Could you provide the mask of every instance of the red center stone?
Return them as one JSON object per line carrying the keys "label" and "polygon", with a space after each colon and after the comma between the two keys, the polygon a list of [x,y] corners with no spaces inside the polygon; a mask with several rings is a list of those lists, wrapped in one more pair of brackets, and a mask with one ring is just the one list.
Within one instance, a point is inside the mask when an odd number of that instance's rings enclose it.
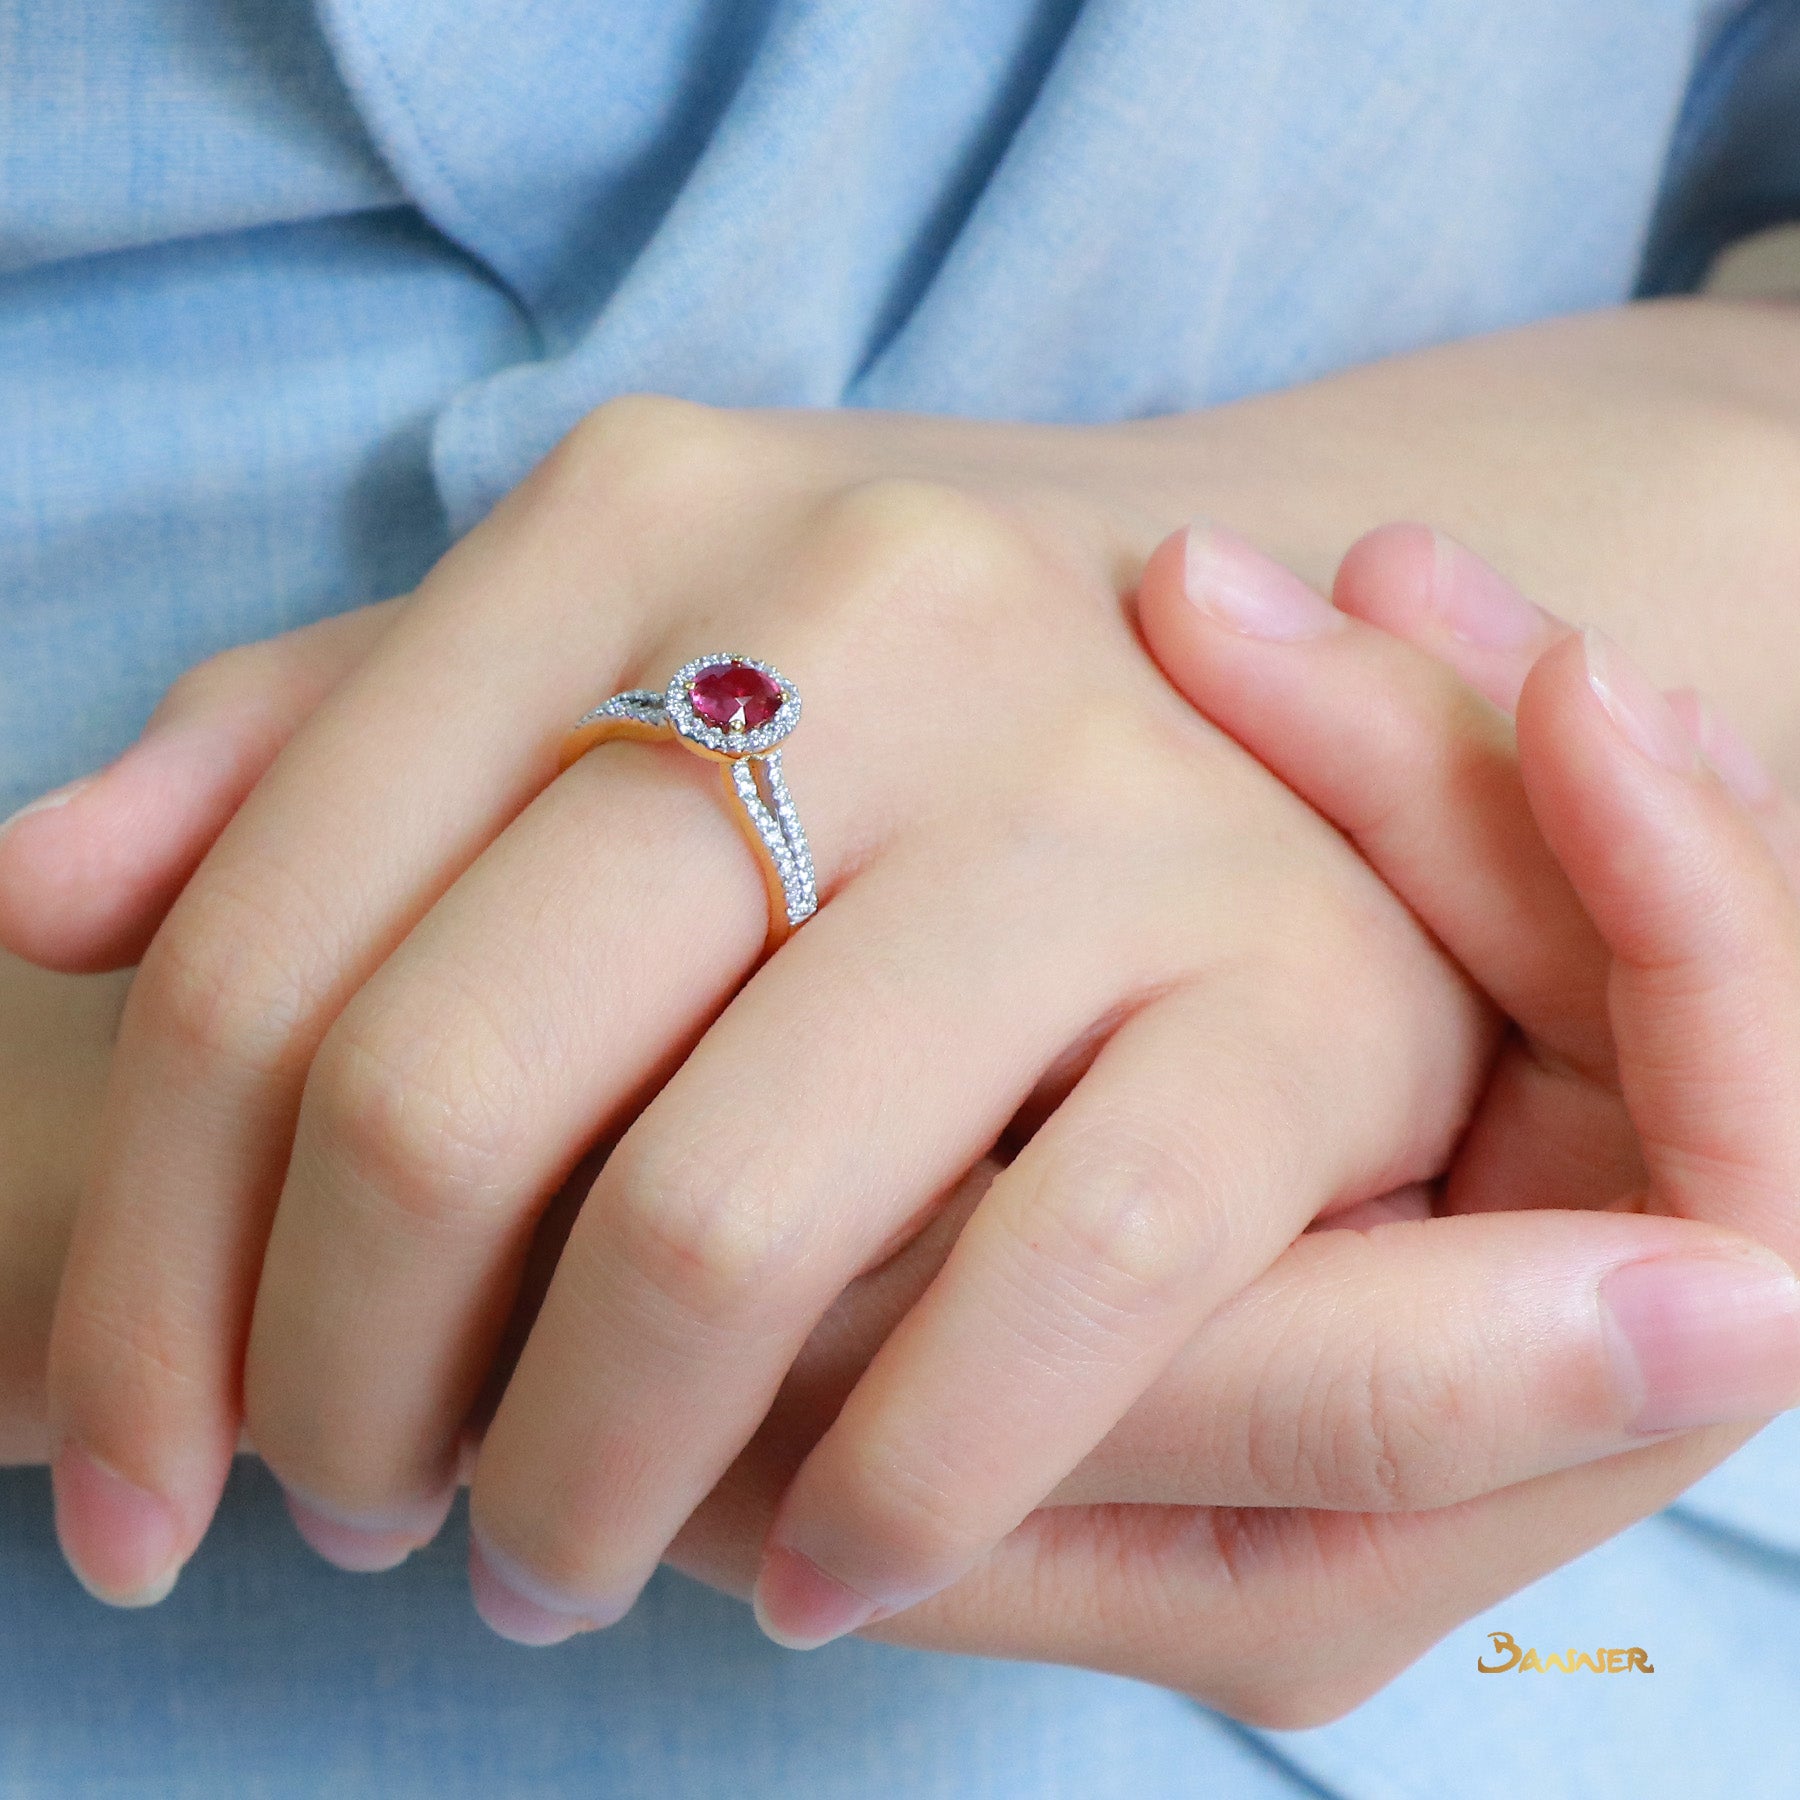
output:
{"label": "red center stone", "polygon": [[711,667],[694,679],[689,690],[695,713],[708,724],[725,732],[751,731],[769,722],[780,709],[783,697],[780,687],[769,675],[744,663],[735,661]]}

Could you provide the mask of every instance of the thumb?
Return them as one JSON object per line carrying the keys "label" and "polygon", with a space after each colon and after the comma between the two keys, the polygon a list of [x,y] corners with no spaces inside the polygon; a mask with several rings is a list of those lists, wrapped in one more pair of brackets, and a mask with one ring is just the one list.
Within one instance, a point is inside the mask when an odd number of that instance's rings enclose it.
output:
{"label": "thumb", "polygon": [[1613,957],[1608,997],[1622,1090],[1651,1175],[1647,1206],[1739,1230],[1800,1264],[1800,905],[1751,814],[1707,768],[1668,701],[1610,640],[1592,632],[1563,640],[1540,659],[1525,682],[1517,714],[1520,762],[1533,814]]}
{"label": "thumb", "polygon": [[44,968],[83,974],[136,963],[168,910],[222,829],[280,751],[342,676],[360,662],[402,602],[380,602],[259,642],[229,649],[190,669],[168,690],[137,741],[103,770],[31,803],[0,825],[0,946]]}

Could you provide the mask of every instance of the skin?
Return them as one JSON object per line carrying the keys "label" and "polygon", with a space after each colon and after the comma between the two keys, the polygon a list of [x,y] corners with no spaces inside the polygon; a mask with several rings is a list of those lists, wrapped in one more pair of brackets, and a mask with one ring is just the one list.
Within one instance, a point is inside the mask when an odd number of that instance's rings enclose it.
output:
{"label": "skin", "polygon": [[[844,1285],[902,1244],[1024,1107],[1049,1113],[970,1218],[908,1339],[894,1338],[870,1377],[908,1399],[820,1447],[843,1464],[834,1528],[851,1525],[868,1554],[834,1552],[804,1530],[782,1548],[846,1579],[865,1615],[949,1585],[1082,1459],[1211,1310],[1262,1272],[1311,1219],[1429,1175],[1466,1116],[1492,1027],[1440,952],[1332,832],[1168,691],[1132,637],[1110,569],[1133,517],[1085,495],[1085,438],[902,421],[718,414],[668,401],[605,408],[446,561],[285,747],[190,878],[145,954],[125,1009],[94,1170],[60,1293],[49,1380],[64,1540],[96,1588],[129,1599],[158,1591],[204,1530],[238,1433],[237,1346],[249,1434],[304,1507],[375,1535],[435,1529],[540,1210],[594,1138],[618,1138],[579,1215],[474,1471],[479,1598],[497,1614],[496,1587],[580,1621],[618,1617],[762,1418],[799,1347]],[[612,746],[552,780],[518,716],[572,719],[588,699],[680,662],[724,632],[753,641],[817,695],[787,761],[809,819],[826,907],[754,976],[762,900],[702,767],[643,745]],[[914,747],[849,783],[865,719],[905,718]],[[707,513],[669,557],[666,521],[696,492]],[[916,473],[974,454],[982,483]],[[1323,991],[1346,1029],[1321,1039],[1310,1010]],[[715,594],[756,594],[726,626]],[[379,765],[392,779],[346,788],[349,770]],[[967,1367],[993,1367],[993,1389],[969,1396]],[[457,689],[484,668],[476,717]]]}
{"label": "skin", "polygon": [[[1524,1479],[1555,1436],[1582,1384],[1569,1378],[1596,1346],[1552,1327],[1596,1271],[1747,1264],[1751,1247],[1675,1219],[1530,1212],[1410,1221],[1308,1234],[1264,1279],[1217,1316],[1068,1484],[952,1592],[877,1630],[909,1642],[1081,1660],[1171,1682],[1263,1722],[1293,1724],[1332,1714],[1382,1680],[1444,1603],[1472,1610],[1526,1575],[1515,1558],[1535,1498],[1536,1554],[1570,1554],[1611,1509],[1664,1496],[1739,1433],[1688,1433],[1568,1476]],[[1623,919],[1681,928],[1680,1045],[1718,1054],[1697,1105],[1660,1056],[1647,1089],[1632,1082],[1631,1031],[1622,1032],[1628,1094],[1674,1129],[1714,1127],[1720,1094],[1794,1052],[1791,982],[1800,957],[1793,903],[1760,829],[1770,811],[1734,805],[1688,751],[1671,804],[1609,721],[1596,733],[1592,687],[1569,692],[1572,640],[1544,655],[1526,745],[1528,769],[1540,728],[1558,749],[1539,811],[1578,847],[1606,841],[1633,876],[1611,899]],[[675,1560],[706,1579],[742,1592],[762,1529],[785,1481],[874,1350],[934,1272],[993,1171],[987,1166],[901,1255],[848,1290],[806,1346],[762,1430],[676,1540]],[[1346,695],[1367,703],[1359,750],[1373,750],[1398,726],[1449,737],[1441,672],[1369,631],[1336,638],[1329,663],[1283,645],[1267,681],[1182,598],[1161,612],[1154,560],[1146,590],[1151,636],[1185,684],[1264,689],[1243,717],[1294,727],[1309,709]],[[1363,1350],[1367,1377],[1398,1366],[1408,1378],[1372,1380],[1366,1419],[1385,1419],[1392,1473],[1371,1484],[1367,1460],[1307,1438],[1317,1419],[1283,1413],[1283,1360],[1345,1372]],[[1672,828],[1697,811],[1710,837],[1708,904],[1662,907],[1644,872],[1688,875],[1697,844]],[[1447,783],[1411,784],[1387,847],[1396,859],[1439,839]],[[1791,1148],[1778,1090],[1754,1141],[1734,1143],[1730,1167],[1742,1173]],[[1291,777],[1321,799],[1338,766],[1293,731],[1277,732]],[[1764,1346],[1766,1377],[1791,1384],[1800,1345],[1790,1317],[1785,1338]],[[1492,873],[1526,892],[1538,869],[1523,841]],[[1270,1489],[1267,1443],[1297,1442],[1287,1478]],[[1243,1512],[1245,1506],[1351,1507],[1386,1504],[1382,1513]],[[1441,913],[1452,938],[1486,927],[1476,907]],[[1632,943],[1660,983],[1672,946]],[[1643,808],[1655,826],[1633,844],[1623,801]],[[1232,1453],[1244,1420],[1265,1451],[1244,1462]],[[1636,966],[1625,964],[1614,1001],[1627,1021]],[[1760,996],[1754,1014],[1720,999],[1749,983]],[[1508,1413],[1497,1368],[1519,1376],[1518,1411]],[[1485,1481],[1503,1491],[1457,1505]],[[1465,748],[1484,748],[1464,713]],[[1714,954],[1711,983],[1692,958]],[[1585,809],[1611,797],[1603,820]],[[1679,1172],[1690,1150],[1670,1145]]]}
{"label": "skin", "polygon": [[74,810],[74,808],[70,808],[70,810]]}

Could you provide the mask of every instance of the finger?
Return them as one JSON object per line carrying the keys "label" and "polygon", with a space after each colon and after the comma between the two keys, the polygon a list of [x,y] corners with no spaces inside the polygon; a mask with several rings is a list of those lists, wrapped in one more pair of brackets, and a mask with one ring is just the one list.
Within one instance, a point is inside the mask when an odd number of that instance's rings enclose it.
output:
{"label": "finger", "polygon": [[[595,571],[586,553],[602,510],[628,539],[626,512],[643,497],[622,460],[616,485],[541,471],[451,551],[368,654],[295,735],[221,835],[146,951],[125,1009],[90,1187],[77,1220],[52,1335],[49,1394],[60,1454],[56,1469],[64,1546],[78,1574],[105,1597],[151,1596],[165,1589],[212,1516],[238,1439],[242,1358],[266,1229],[279,1193],[307,1067],[333,1017],[463,868],[554,776],[559,727],[621,677],[635,645],[636,611],[619,569]],[[585,510],[576,531],[568,503],[579,490]],[[516,604],[497,610],[490,597],[502,585]]]}
{"label": "finger", "polygon": [[757,1590],[759,1618],[778,1642],[808,1648],[948,1585],[1033,1508],[1104,1435],[1211,1310],[1254,1278],[1331,1202],[1364,1200],[1429,1171],[1416,1124],[1441,1110],[1440,1071],[1478,1054],[1479,1042],[1447,1047],[1401,1025],[1412,1009],[1368,982],[1292,982],[1289,999],[1274,999],[1268,969],[1221,974],[1139,1013],[1116,1033],[1080,1085],[989,1192],[927,1294],[883,1346],[782,1502]]}
{"label": "finger", "polygon": [[[1059,1535],[1104,1512],[1119,1520],[1156,1506],[1265,1506],[1475,1513],[1458,1502],[1597,1457],[1610,1457],[1704,1416],[1762,1417],[1800,1396],[1794,1280],[1777,1257],[1732,1235],[1664,1217],[1540,1214],[1434,1220],[1369,1231],[1324,1230],[1305,1237],[1210,1320],[1049,1501]],[[927,1287],[998,1171],[984,1166],[903,1253],[847,1290],[809,1340],[754,1441],[671,1545],[670,1561],[714,1585],[748,1596],[776,1502],[874,1354]],[[942,1649],[943,1608],[984,1589],[992,1558],[944,1595],[872,1630],[890,1636],[912,1622]],[[1171,1572],[1147,1565],[1117,1592],[1147,1605]]]}
{"label": "finger", "polygon": [[[1420,524],[1400,523],[1380,526],[1353,545],[1341,563],[1332,589],[1339,608],[1425,650],[1510,714],[1533,662],[1571,626],[1537,606],[1475,553],[1446,534]],[[1668,696],[1682,722],[1718,774],[1751,811],[1793,878],[1800,886],[1800,811],[1786,798],[1753,747],[1693,689],[1681,689]]]}
{"label": "finger", "polygon": [[778,1500],[809,1449],[819,1440],[879,1346],[923,1292],[947,1256],[968,1218],[1003,1165],[990,1155],[979,1160],[939,1203],[930,1218],[892,1255],[845,1286],[794,1357],[776,1397],[744,1449],[671,1541],[663,1560],[685,1572],[747,1600],[751,1596],[763,1541]]}
{"label": "finger", "polygon": [[[1425,678],[1403,658],[1368,651],[1368,636],[1355,626],[1323,634],[1313,655],[1254,655],[1264,646],[1218,629],[1201,634],[1191,607],[1174,606],[1154,567],[1146,582],[1146,635],[1196,699],[1344,829],[1529,1033],[1507,1047],[1462,1149],[1446,1203],[1452,1210],[1611,1203],[1638,1185],[1642,1164],[1634,1142],[1614,1124],[1609,1035],[1595,1011],[1595,973],[1606,965],[1591,931],[1571,923],[1573,899],[1533,824],[1517,814],[1521,795],[1504,749],[1489,751],[1483,792],[1467,798],[1439,772],[1479,754],[1492,718],[1456,718],[1454,685]],[[1369,533],[1346,557],[1333,592],[1340,605],[1438,658],[1444,669],[1510,705],[1533,658],[1567,633],[1465,548],[1423,527],[1400,525]],[[1749,803],[1766,838],[1779,849],[1794,841],[1794,815],[1746,745],[1705,709],[1683,697],[1691,730]],[[1247,547],[1217,536],[1190,546],[1185,566],[1203,600],[1215,589],[1261,591],[1284,577]],[[1586,980],[1545,967],[1509,982],[1503,964],[1528,951],[1533,919],[1542,917],[1587,971]],[[1464,807],[1506,826],[1499,857],[1457,824]],[[1544,1000],[1562,989],[1586,1020],[1574,1033]],[[1468,925],[1485,914],[1502,921],[1497,936],[1472,937]],[[1275,648],[1313,650],[1307,639]]]}
{"label": "finger", "polygon": [[1705,759],[1749,812],[1783,868],[1791,886],[1800,891],[1800,807],[1785,794],[1754,747],[1693,688],[1671,690],[1665,698]]}
{"label": "finger", "polygon": [[[1626,1085],[1666,1198],[1679,1204],[1684,1185],[1715,1208],[1753,1210],[1770,1190],[1793,1194],[1792,1072],[1783,1053],[1800,1039],[1790,990],[1800,964],[1785,883],[1750,826],[1696,770],[1690,742],[1653,688],[1604,646],[1569,644],[1547,656],[1522,695],[1521,744],[1535,805],[1622,966],[1615,999]],[[1286,1550],[1298,1546],[1305,1619],[1316,1621],[1334,1572],[1359,1570],[1377,1583],[1341,1612],[1364,1670],[1351,1677],[1341,1657],[1275,1659],[1258,1692],[1241,1681],[1259,1663],[1255,1646],[1230,1633],[1239,1698],[1224,1704],[1275,1723],[1299,1724],[1330,1716],[1374,1688],[1446,1627],[1676,1492],[1743,1435],[1728,1427],[1505,1490],[1467,1508],[1396,1515],[1391,1523],[1356,1515],[1318,1531],[1318,1515],[1280,1515],[1246,1535],[1232,1514],[1214,1585],[1280,1615],[1277,1592],[1252,1578],[1284,1567]],[[1157,1538],[1143,1572],[1161,1578],[1154,1614],[1196,1641],[1194,1609],[1171,1604],[1167,1584],[1192,1536],[1193,1515],[1154,1515],[1106,1508],[1106,1569],[1127,1564],[1116,1528],[1125,1521]],[[1162,1681],[1196,1660],[1165,1632],[1166,1657],[1149,1654],[1150,1637],[1093,1608],[1088,1615],[1112,1646],[1130,1646],[1120,1671]],[[1034,1600],[1054,1581],[1045,1552],[1056,1522],[1014,1536]],[[952,1594],[885,1629],[915,1642]],[[1207,1671],[1177,1683],[1220,1699]],[[1757,1006],[1747,988],[1774,983],[1771,1006]],[[1652,1112],[1664,1114],[1661,1142],[1644,1124]],[[1009,1642],[1009,1653],[1031,1655],[1024,1632]],[[1371,1634],[1387,1655],[1369,1658]],[[1091,1662],[1096,1644],[1073,1651]]]}
{"label": "finger", "polygon": [[[1094,940],[1084,909],[1068,906],[1019,930],[1043,878],[1037,852],[972,866],[954,917],[945,915],[937,840],[930,858],[896,862],[844,891],[748,985],[625,1137],[584,1207],[480,1455],[473,1492],[478,1600],[495,1628],[535,1642],[623,1614],[678,1529],[754,1432],[805,1338],[845,1284],[918,1228],[921,1213],[994,1141],[1063,1045],[1089,1031],[1131,979]],[[553,1615],[531,1623],[518,1597]]]}
{"label": "finger", "polygon": [[1152,555],[1139,585],[1138,614],[1146,642],[1177,689],[1345,834],[1502,1009],[1567,1061],[1592,1074],[1609,1074],[1612,1060],[1604,1006],[1605,951],[1532,820],[1519,780],[1511,730],[1500,711],[1473,695],[1460,677],[1422,651],[1342,613],[1248,544],[1219,530],[1196,527],[1167,539]]}
{"label": "finger", "polygon": [[1453,1628],[1670,1502],[1751,1434],[1741,1425],[1681,1435],[1664,1443],[1504,1489],[1464,1506],[1376,1515],[1328,1511],[1101,1505],[1036,1511],[957,1586],[906,1612],[863,1628],[863,1636],[916,1648],[1062,1663],[1114,1673],[1178,1691],[1256,1726],[1291,1730],[1328,1723],[1375,1693]]}
{"label": "finger", "polygon": [[1175,686],[1341,830],[1523,1031],[1507,1041],[1456,1161],[1444,1204],[1450,1210],[1612,1204],[1642,1178],[1634,1140],[1617,1107],[1611,1042],[1604,1001],[1605,950],[1537,829],[1519,782],[1510,725],[1454,671],[1419,648],[1335,610],[1281,567],[1230,534],[1196,528],[1167,541],[1150,559],[1139,590],[1139,614],[1146,641]]}
{"label": "finger", "polygon": [[0,952],[0,1246],[0,1466],[47,1461],[47,1424],[44,1405],[44,1360],[55,1296],[86,1158],[103,1091],[111,1039],[128,978],[119,974],[79,977],[48,973]]}
{"label": "finger", "polygon": [[[591,1143],[617,1134],[706,1025],[763,942],[762,892],[706,763],[656,748],[614,746],[579,763],[549,787],[465,873],[348,1005],[327,1033],[306,1082],[291,1161],[264,1261],[246,1364],[246,1401],[252,1436],[306,1519],[329,1520],[338,1551],[361,1563],[417,1546],[454,1475],[461,1430],[498,1346],[530,1234],[546,1201]],[[718,881],[680,879],[679,868],[717,868]]]}
{"label": "finger", "polygon": [[1516,1029],[1504,1042],[1447,1174],[1440,1210],[1449,1213],[1540,1208],[1612,1207],[1641,1190],[1645,1177],[1641,1147],[1620,1102],[1614,1073],[1588,1072],[1548,1053]]}
{"label": "finger", "polygon": [[1128,1502],[1412,1511],[1448,1506],[1575,1464],[1620,1453],[1670,1430],[1764,1419],[1800,1401],[1800,1286],[1778,1256],[1739,1237],[1685,1220],[1604,1213],[1528,1211],[1447,1217],[1308,1233],[1202,1326],[1138,1402],[1050,1498],[1054,1504]]}
{"label": "finger", "polygon": [[1339,609],[1419,648],[1449,668],[1502,711],[1511,714],[1526,676],[1537,658],[1571,628],[1533,603],[1499,572],[1455,539],[1424,524],[1400,522],[1381,526],[1363,536],[1346,552],[1334,579],[1332,598]]}
{"label": "finger", "polygon": [[1591,632],[1558,645],[1535,668],[1520,697],[1521,766],[1535,815],[1614,955],[1611,1006],[1624,1096],[1651,1171],[1650,1205],[1742,1231],[1794,1260],[1800,1257],[1800,1107],[1800,905],[1750,816],[1704,766],[1668,703],[1615,645]]}
{"label": "finger", "polygon": [[[1374,1691],[1455,1625],[1668,1501],[1745,1437],[1745,1427],[1684,1433],[1653,1446],[1502,1488],[1469,1503],[1386,1513],[1164,1504],[1185,1470],[1199,1478],[1187,1497],[1206,1497],[1186,1433],[1226,1410],[1208,1391],[1221,1371],[1216,1356],[1184,1353],[1064,1487],[953,1587],[907,1611],[863,1627],[859,1635],[950,1653],[998,1655],[1097,1667],[1174,1688],[1261,1725],[1294,1726],[1324,1722]],[[863,1367],[930,1279],[995,1173],[990,1166],[895,1261],[857,1283],[815,1332],[762,1430],[670,1547],[673,1566],[726,1591],[749,1597],[768,1523],[796,1466],[827,1426]],[[1442,1241],[1468,1247],[1473,1294],[1485,1266],[1499,1277],[1495,1299],[1469,1309],[1495,1319],[1522,1304],[1520,1327],[1507,1340],[1529,1355],[1531,1327],[1563,1316],[1565,1254],[1575,1291],[1620,1253],[1622,1270],[1662,1261],[1665,1250],[1701,1269],[1714,1248],[1735,1260],[1743,1241],[1669,1220],[1537,1215],[1524,1219],[1450,1219]],[[1284,1258],[1240,1303],[1252,1316],[1262,1297],[1293,1316],[1296,1341],[1309,1326],[1328,1329],[1344,1296],[1329,1275]],[[1426,1243],[1420,1230],[1317,1234],[1368,1245],[1362,1264],[1396,1258],[1396,1274]],[[1719,1349],[1715,1306],[1681,1319],[1703,1356]],[[1452,1396],[1428,1424],[1471,1439],[1478,1429]],[[1591,1355],[1594,1322],[1575,1323],[1570,1348]],[[1661,1335],[1665,1355],[1686,1356],[1680,1326]],[[1522,1260],[1487,1255],[1518,1230]],[[1469,1412],[1493,1394],[1486,1371]],[[1672,1225],[1685,1241],[1658,1236]],[[1304,1288],[1283,1292],[1291,1273]]]}
{"label": "finger", "polygon": [[135,963],[206,852],[277,754],[340,678],[362,660],[403,602],[390,600],[220,653],[187,672],[164,696],[136,743],[103,770],[33,802],[0,826],[0,944],[42,967],[77,973],[119,968]]}

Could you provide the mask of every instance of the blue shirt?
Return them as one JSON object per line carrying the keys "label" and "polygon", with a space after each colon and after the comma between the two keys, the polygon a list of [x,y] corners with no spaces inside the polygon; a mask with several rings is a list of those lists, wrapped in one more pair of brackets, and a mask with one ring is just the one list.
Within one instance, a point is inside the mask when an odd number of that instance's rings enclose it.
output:
{"label": "blue shirt", "polygon": [[[585,411],[619,391],[654,388],[718,403],[874,406],[1041,420],[1102,420],[1200,407],[1419,345],[1694,284],[1721,243],[1800,210],[1800,5],[1781,0],[929,0],[319,0],[0,0],[0,811],[128,743],[170,678],[211,650],[404,589]],[[264,1476],[243,1468],[216,1532],[164,1608],[121,1617],[87,1603],[56,1561],[40,1472],[0,1480],[0,1793],[840,1795],[1576,1795],[1776,1793],[1800,1754],[1800,1431],[1784,1421],[1667,1513],[1474,1622],[1347,1722],[1279,1740],[1233,1727],[1174,1695],[1079,1672],[932,1658],[851,1642],[801,1660],[763,1643],[739,1606],[664,1575],[627,1625],[544,1656],[491,1641],[467,1612],[454,1537],[388,1578],[341,1577],[293,1546]],[[1646,1644],[1659,1672],[1646,1680],[1477,1677],[1488,1628],[1540,1644]]]}

